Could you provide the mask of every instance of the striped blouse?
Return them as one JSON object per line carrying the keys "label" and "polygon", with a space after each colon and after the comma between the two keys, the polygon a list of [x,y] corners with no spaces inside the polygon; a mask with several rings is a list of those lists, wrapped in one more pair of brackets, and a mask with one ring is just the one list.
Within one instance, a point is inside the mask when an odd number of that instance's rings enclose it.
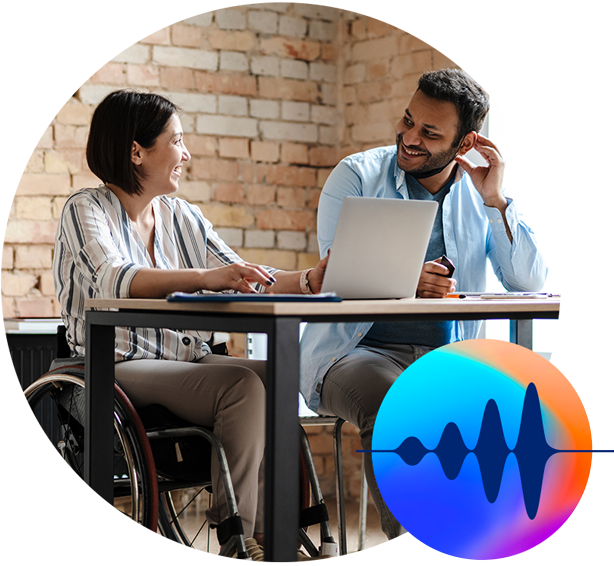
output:
{"label": "striped blouse", "polygon": [[[97,188],[85,188],[72,195],[65,204],[57,230],[53,268],[55,290],[62,308],[62,318],[67,330],[66,335],[73,356],[85,354],[85,326],[84,303],[86,298],[129,298],[130,284],[136,273],[143,267],[166,269],[193,268],[214,268],[242,261],[220,238],[198,208],[179,198],[157,197],[152,201],[155,221],[154,249],[156,266],[154,266],[144,244],[119,200],[111,190],[102,185]],[[185,361],[196,361],[211,352],[206,342],[210,336],[209,332],[117,327],[115,337],[115,361],[149,358]]]}

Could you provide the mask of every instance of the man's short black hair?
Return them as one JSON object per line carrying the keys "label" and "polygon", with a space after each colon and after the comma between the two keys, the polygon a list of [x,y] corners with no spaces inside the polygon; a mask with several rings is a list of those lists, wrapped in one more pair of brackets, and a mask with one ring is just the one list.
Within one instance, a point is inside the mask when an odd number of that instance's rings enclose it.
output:
{"label": "man's short black hair", "polygon": [[472,131],[479,132],[489,110],[489,102],[487,94],[478,83],[463,70],[455,69],[444,69],[433,71],[427,71],[419,78],[418,90],[435,99],[450,102],[456,107],[459,118],[459,129],[457,134],[456,145],[465,136]]}
{"label": "man's short black hair", "polygon": [[178,114],[179,110],[172,102],[161,96],[149,93],[143,93],[127,90],[120,90],[109,93],[93,113],[86,150],[87,163],[92,172],[105,183],[116,185],[129,195],[137,195],[142,193],[142,177],[131,160],[132,146],[135,141],[145,149],[153,146],[157,137],[164,131],[172,116]]}

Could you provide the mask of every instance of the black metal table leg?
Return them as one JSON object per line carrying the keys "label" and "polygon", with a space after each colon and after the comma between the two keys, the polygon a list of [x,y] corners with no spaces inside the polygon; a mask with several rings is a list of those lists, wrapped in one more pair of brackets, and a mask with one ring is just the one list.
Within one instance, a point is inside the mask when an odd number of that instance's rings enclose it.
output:
{"label": "black metal table leg", "polygon": [[266,397],[267,401],[266,414],[265,481],[265,561],[296,561],[299,523],[299,506],[293,502],[299,502],[299,425],[297,417],[298,411],[299,359],[299,318],[280,318],[272,321],[272,328],[268,336],[268,351]]}
{"label": "black metal table leg", "polygon": [[[93,325],[88,322],[86,314],[87,333],[86,350],[86,380],[85,395],[86,401],[84,478],[91,488],[107,501],[113,505],[113,411],[114,389],[114,351],[115,327]],[[91,344],[97,345],[94,349]]]}

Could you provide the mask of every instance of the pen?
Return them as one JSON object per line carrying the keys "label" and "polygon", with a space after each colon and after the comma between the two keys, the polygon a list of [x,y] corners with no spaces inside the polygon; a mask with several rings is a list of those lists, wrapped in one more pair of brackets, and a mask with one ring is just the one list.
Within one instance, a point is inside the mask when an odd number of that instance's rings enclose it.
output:
{"label": "pen", "polygon": [[447,294],[445,298],[457,298],[462,299],[466,298],[466,295],[464,294]]}

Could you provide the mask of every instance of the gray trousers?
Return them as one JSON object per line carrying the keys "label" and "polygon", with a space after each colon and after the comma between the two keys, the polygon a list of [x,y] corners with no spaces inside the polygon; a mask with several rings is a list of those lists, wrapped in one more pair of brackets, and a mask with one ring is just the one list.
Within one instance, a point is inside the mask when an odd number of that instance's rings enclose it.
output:
{"label": "gray trousers", "polygon": [[[318,412],[324,415],[334,415],[340,417],[359,428],[362,450],[371,450],[373,429],[378,410],[386,394],[397,378],[405,369],[420,357],[433,349],[429,347],[414,345],[386,344],[378,348],[360,345],[331,367],[324,378]],[[373,470],[371,454],[365,453],[365,473],[369,489],[380,517],[382,529],[388,538],[392,539],[405,531],[389,510],[382,497],[376,482]]]}
{"label": "gray trousers", "polygon": [[[136,360],[117,363],[115,367],[116,379],[137,409],[153,404],[163,405],[178,416],[195,424],[211,427],[225,449],[238,506],[246,537],[252,537],[255,532],[262,533],[264,525],[263,506],[264,501],[263,464],[265,429],[265,362],[210,354],[196,363],[161,360]],[[218,524],[228,516],[217,462],[213,457],[211,470],[213,486],[212,504],[206,515],[212,524]]]}

